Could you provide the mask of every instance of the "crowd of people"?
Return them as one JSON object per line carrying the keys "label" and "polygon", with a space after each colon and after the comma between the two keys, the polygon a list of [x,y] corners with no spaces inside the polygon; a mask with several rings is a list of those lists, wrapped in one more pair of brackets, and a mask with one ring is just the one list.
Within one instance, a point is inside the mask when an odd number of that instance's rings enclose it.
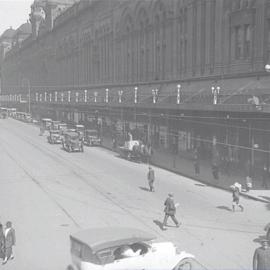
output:
{"label": "crowd of people", "polygon": [[15,231],[13,227],[12,228],[12,224],[9,220],[8,222],[7,220],[5,228],[0,222],[0,258],[4,259],[3,260],[2,264],[5,264],[9,261],[7,260],[12,260],[14,257],[13,250],[13,246],[14,246],[16,242]]}

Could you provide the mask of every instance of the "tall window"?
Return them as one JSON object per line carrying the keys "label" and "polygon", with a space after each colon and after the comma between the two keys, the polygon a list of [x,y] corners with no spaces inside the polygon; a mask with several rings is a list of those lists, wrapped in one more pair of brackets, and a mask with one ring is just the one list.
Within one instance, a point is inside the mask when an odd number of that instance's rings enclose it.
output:
{"label": "tall window", "polygon": [[270,58],[270,19],[268,19],[267,22],[267,59],[269,62]]}
{"label": "tall window", "polygon": [[210,51],[209,53],[210,57],[210,70],[211,74],[214,70],[215,56],[215,27],[216,21],[215,23],[216,18],[216,14],[215,9],[216,11],[216,0],[211,0],[210,15],[211,19],[210,28],[210,47],[209,45]]}
{"label": "tall window", "polygon": [[205,64],[205,49],[206,37],[205,39],[206,33],[206,2],[204,1],[202,1],[201,12],[201,47],[200,45],[201,51],[201,74],[204,74]]}
{"label": "tall window", "polygon": [[246,58],[250,56],[251,42],[251,31],[250,26],[251,25],[247,24],[245,25],[244,26],[244,58]]}
{"label": "tall window", "polygon": [[196,3],[198,2],[194,2],[193,5],[193,22],[192,45],[192,72],[193,76],[195,75],[196,71],[197,53],[197,8]]}
{"label": "tall window", "polygon": [[241,30],[240,26],[235,26],[235,59],[240,59],[241,55]]}

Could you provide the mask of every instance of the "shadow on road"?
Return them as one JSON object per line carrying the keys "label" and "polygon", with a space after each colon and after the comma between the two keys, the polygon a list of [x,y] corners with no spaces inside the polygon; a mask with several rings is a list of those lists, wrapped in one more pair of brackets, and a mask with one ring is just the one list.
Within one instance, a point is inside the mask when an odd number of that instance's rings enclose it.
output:
{"label": "shadow on road", "polygon": [[149,189],[149,188],[144,187],[140,186],[139,188],[142,190],[149,192],[150,192]]}
{"label": "shadow on road", "polygon": [[217,206],[216,208],[223,210],[225,210],[231,212],[232,211],[230,207],[226,206]]}
{"label": "shadow on road", "polygon": [[163,231],[167,229],[165,228],[163,228],[163,226],[162,222],[161,222],[158,220],[153,220],[153,222]]}

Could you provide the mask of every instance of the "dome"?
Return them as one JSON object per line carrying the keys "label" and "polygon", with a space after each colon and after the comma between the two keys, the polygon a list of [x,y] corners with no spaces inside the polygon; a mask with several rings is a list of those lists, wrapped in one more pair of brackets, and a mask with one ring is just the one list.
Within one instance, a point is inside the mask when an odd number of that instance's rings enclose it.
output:
{"label": "dome", "polygon": [[14,35],[16,31],[14,29],[10,28],[6,30],[5,30],[1,36],[0,35],[1,40],[3,38],[12,38]]}

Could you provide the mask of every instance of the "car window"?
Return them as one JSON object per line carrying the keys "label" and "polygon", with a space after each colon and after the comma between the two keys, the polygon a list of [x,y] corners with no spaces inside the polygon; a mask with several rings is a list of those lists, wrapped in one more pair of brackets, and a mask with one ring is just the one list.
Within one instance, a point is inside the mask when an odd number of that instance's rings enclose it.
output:
{"label": "car window", "polygon": [[100,264],[106,264],[111,263],[113,262],[115,258],[114,259],[114,255],[111,249],[106,249],[102,250],[98,252],[97,251],[97,256],[100,262]]}
{"label": "car window", "polygon": [[192,258],[187,258],[182,260],[171,270],[208,270],[196,260]]}
{"label": "car window", "polygon": [[82,246],[79,242],[73,241],[72,240],[71,247],[71,253],[80,258],[82,258]]}

